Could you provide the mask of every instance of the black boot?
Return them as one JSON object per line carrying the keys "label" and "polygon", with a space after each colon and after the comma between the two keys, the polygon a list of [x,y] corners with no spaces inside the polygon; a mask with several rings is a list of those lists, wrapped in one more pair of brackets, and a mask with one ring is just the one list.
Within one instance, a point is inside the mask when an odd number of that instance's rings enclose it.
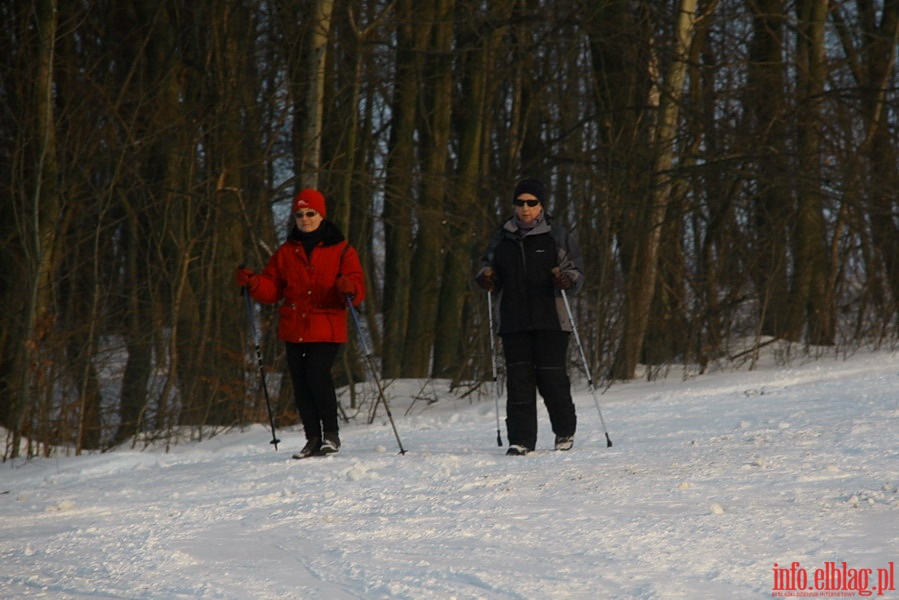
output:
{"label": "black boot", "polygon": [[505,455],[516,456],[522,456],[526,455],[531,451],[528,447],[521,445],[510,445],[510,446]]}
{"label": "black boot", "polygon": [[573,434],[568,436],[556,436],[555,441],[555,449],[561,451],[568,451],[573,447],[574,439]]}
{"label": "black boot", "polygon": [[341,443],[337,432],[324,432],[324,439],[321,445],[320,452],[323,454],[330,454],[338,452]]}
{"label": "black boot", "polygon": [[319,454],[321,451],[322,443],[321,439],[316,437],[308,439],[306,445],[298,452],[293,455],[293,458],[298,459],[306,458],[312,456]]}

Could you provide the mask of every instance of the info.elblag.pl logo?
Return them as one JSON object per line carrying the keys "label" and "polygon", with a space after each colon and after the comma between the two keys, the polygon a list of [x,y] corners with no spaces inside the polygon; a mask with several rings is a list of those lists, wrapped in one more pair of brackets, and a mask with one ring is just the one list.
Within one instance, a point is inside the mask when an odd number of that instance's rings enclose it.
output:
{"label": "info.elblag.pl logo", "polygon": [[789,567],[782,567],[774,562],[773,569],[773,577],[772,596],[779,597],[812,596],[868,596],[874,595],[881,596],[888,591],[895,591],[894,562],[889,562],[884,568],[851,568],[847,563],[825,562],[823,566],[810,571],[798,562],[792,562]]}

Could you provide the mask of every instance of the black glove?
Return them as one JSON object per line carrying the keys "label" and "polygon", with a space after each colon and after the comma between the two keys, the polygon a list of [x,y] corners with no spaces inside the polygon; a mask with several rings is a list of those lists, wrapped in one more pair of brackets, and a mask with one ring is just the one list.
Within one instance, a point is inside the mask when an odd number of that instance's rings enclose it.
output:
{"label": "black glove", "polygon": [[573,284],[571,277],[561,271],[553,276],[553,284],[556,289],[562,290],[566,290],[570,288]]}
{"label": "black glove", "polygon": [[492,292],[495,287],[495,275],[492,269],[488,268],[482,271],[475,279],[477,285],[488,292]]}

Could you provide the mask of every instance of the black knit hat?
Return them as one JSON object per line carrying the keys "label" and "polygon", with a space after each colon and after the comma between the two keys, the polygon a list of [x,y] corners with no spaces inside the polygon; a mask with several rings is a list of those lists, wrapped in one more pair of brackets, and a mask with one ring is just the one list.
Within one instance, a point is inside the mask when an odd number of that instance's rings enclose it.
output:
{"label": "black knit hat", "polygon": [[534,179],[523,179],[516,184],[513,194],[513,200],[517,199],[519,195],[527,193],[534,196],[543,204],[545,201],[545,191],[543,183],[541,181]]}

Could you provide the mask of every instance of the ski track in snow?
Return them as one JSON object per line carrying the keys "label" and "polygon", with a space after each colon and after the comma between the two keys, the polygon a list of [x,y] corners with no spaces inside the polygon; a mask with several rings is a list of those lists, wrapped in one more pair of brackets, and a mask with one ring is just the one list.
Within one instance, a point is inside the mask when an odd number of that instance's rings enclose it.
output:
{"label": "ski track in snow", "polygon": [[278,452],[268,443],[272,433],[261,426],[174,448],[173,452],[122,450],[97,455],[16,461],[0,466],[0,598],[231,599],[271,598],[418,599],[771,598],[773,563],[818,568],[828,561],[875,569],[897,560],[899,532],[899,359],[887,353],[840,361],[824,359],[804,366],[706,375],[692,380],[617,384],[599,398],[614,447],[608,448],[590,392],[577,388],[579,431],[572,452],[554,452],[545,410],[540,411],[540,449],[528,457],[506,457],[496,442],[493,398],[472,405],[446,394],[433,405],[413,404],[411,416],[402,416],[418,383],[391,385],[391,407],[407,454],[400,456],[389,423],[343,426],[344,448],[335,456],[297,461],[289,457],[303,443],[298,428],[281,432]]}

